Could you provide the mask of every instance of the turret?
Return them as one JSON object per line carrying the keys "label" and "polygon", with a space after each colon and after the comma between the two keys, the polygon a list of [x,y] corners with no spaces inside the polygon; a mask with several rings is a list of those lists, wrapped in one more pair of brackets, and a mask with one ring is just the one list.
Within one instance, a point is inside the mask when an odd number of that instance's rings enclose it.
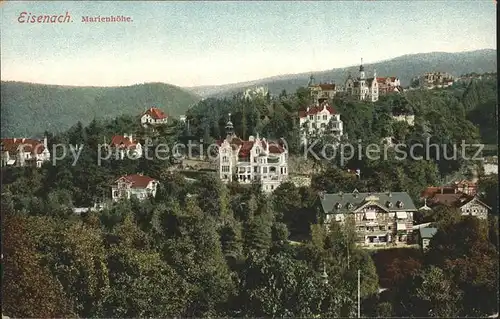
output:
{"label": "turret", "polygon": [[365,79],[365,75],[363,63],[363,59],[361,57],[361,62],[359,70],[360,74],[360,79]]}
{"label": "turret", "polygon": [[231,121],[231,113],[228,113],[228,119],[229,117],[228,123],[227,121],[225,128],[226,136],[229,140],[230,139],[234,136],[234,127],[232,122]]}

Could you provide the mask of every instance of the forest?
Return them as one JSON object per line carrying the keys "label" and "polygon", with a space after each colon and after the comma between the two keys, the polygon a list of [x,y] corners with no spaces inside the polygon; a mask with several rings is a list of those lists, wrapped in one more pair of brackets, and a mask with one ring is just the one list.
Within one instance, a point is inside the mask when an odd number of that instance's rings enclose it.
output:
{"label": "forest", "polygon": [[[313,175],[311,187],[300,187],[285,182],[271,195],[262,194],[257,185],[246,187],[233,183],[226,185],[207,172],[194,182],[185,179],[183,175],[169,170],[170,162],[155,160],[111,160],[97,165],[97,147],[113,134],[131,133],[142,138],[152,135],[153,145],[192,138],[210,143],[224,135],[224,125],[230,112],[238,135],[244,138],[258,133],[262,136],[287,139],[292,155],[299,155],[297,110],[309,104],[307,90],[300,89],[295,92],[249,101],[237,96],[231,99],[205,99],[188,111],[189,126],[176,122],[154,134],[140,127],[135,117],[122,116],[112,120],[95,120],[87,125],[78,123],[63,133],[46,132],[50,145],[60,143],[86,146],[75,167],[68,158],[54,166],[48,163],[41,168],[2,168],[2,314],[12,317],[354,317],[357,313],[357,271],[361,272],[361,315],[377,317],[435,317],[484,316],[498,312],[498,178],[479,175],[480,197],[494,209],[488,221],[462,216],[455,209],[445,208],[415,218],[438,223],[439,229],[425,254],[413,249],[372,252],[355,247],[353,225],[332,224],[328,233],[321,224],[322,214],[318,204],[318,192],[400,190],[409,192],[416,201],[423,187],[433,185],[471,165],[467,161],[427,160],[351,161],[343,168],[335,161],[318,161],[320,172]],[[377,142],[389,134],[409,144],[423,141],[427,135],[437,143],[450,144],[461,140],[490,143],[492,129],[496,130],[496,87],[485,80],[444,90],[416,91],[385,97],[373,105],[341,98],[332,101],[352,141]],[[121,175],[141,172],[161,181],[155,198],[117,202],[101,211],[73,214],[73,207],[87,207],[109,196],[111,182]],[[391,121],[391,112],[415,114],[415,127]],[[359,179],[345,173],[345,168],[361,168],[362,174]],[[379,294],[379,288],[389,289]]]}

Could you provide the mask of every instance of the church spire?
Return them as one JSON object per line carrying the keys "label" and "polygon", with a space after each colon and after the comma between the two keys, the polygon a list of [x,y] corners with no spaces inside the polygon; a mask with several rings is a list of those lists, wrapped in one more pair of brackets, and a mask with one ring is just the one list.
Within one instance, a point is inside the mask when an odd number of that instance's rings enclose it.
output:
{"label": "church spire", "polygon": [[230,137],[234,136],[234,126],[232,122],[231,121],[231,113],[228,113],[228,119],[229,119],[227,123],[226,124],[225,129],[226,135],[228,138],[232,138]]}
{"label": "church spire", "polygon": [[359,70],[360,72],[360,80],[364,80],[365,79],[365,75],[363,63],[363,59],[361,57],[361,62]]}
{"label": "church spire", "polygon": [[308,82],[308,87],[310,87],[314,85],[314,81],[315,81],[313,74],[311,74]]}

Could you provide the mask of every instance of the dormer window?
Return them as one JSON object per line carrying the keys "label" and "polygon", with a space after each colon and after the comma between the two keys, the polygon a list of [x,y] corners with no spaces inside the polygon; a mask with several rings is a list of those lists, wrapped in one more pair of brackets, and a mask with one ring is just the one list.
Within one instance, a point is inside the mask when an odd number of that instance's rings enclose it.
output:
{"label": "dormer window", "polygon": [[334,207],[336,208],[334,209],[338,209],[337,210],[342,208],[342,204],[338,203],[336,203]]}
{"label": "dormer window", "polygon": [[386,205],[388,208],[392,208],[393,207],[393,203],[389,201],[387,201]]}
{"label": "dormer window", "polygon": [[352,209],[353,208],[353,204],[352,203],[348,203],[347,205],[347,209]]}
{"label": "dormer window", "polygon": [[398,201],[396,204],[398,208],[403,208],[404,206],[403,202],[402,201]]}

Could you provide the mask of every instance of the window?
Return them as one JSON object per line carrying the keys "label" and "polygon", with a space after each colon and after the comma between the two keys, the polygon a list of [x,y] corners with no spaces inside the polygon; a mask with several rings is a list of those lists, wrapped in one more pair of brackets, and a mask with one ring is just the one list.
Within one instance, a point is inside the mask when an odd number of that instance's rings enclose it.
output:
{"label": "window", "polygon": [[314,120],[314,116],[312,115],[310,115],[309,118],[310,120]]}
{"label": "window", "polygon": [[229,171],[229,166],[222,166],[222,172],[229,172],[230,170]]}
{"label": "window", "polygon": [[263,167],[263,173],[267,173],[267,167]]}
{"label": "window", "polygon": [[323,120],[327,120],[327,115],[323,115]]}
{"label": "window", "polygon": [[223,156],[223,162],[228,162],[228,157],[227,156]]}

